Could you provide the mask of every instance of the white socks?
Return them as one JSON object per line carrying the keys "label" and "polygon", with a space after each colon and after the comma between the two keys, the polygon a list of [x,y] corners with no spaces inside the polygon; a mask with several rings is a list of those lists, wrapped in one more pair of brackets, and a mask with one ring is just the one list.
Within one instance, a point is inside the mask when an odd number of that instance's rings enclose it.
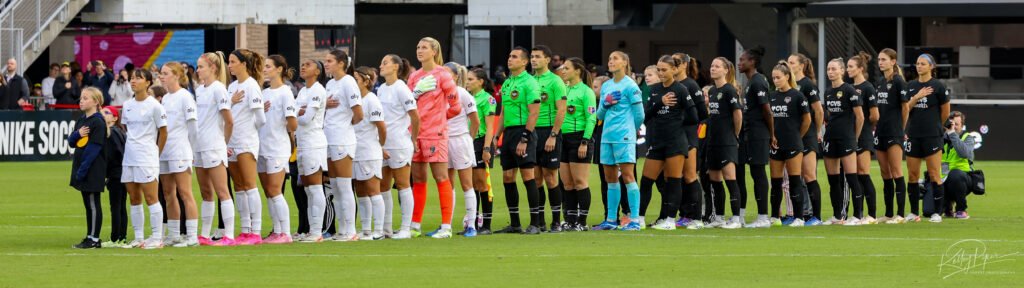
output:
{"label": "white socks", "polygon": [[238,211],[238,217],[240,217],[240,233],[251,233],[251,216],[249,211],[249,207],[248,203],[249,199],[247,195],[249,191],[244,190],[242,191],[236,191],[234,200],[236,204]]}
{"label": "white socks", "polygon": [[[167,224],[166,223],[168,232],[166,236],[176,237],[180,237],[180,220],[176,220],[168,219]],[[184,214],[184,211],[182,211],[182,214]]]}
{"label": "white socks", "polygon": [[310,185],[305,188],[307,194],[308,204],[308,213],[307,211],[309,226],[309,235],[322,235],[324,216],[326,205],[326,199],[324,194],[322,185]]}
{"label": "white socks", "polygon": [[198,219],[186,219],[185,221],[186,229],[186,233],[187,239],[192,240],[197,240],[197,233]]}
{"label": "white socks", "polygon": [[[274,203],[272,199],[269,197],[267,199],[267,207],[268,211],[270,214],[272,222],[272,232],[270,233],[277,233],[282,229],[279,227],[279,223],[277,220],[276,208]],[[283,191],[283,186],[282,189]]]}
{"label": "white socks", "polygon": [[476,220],[477,214],[477,200],[476,198],[477,194],[474,189],[467,189],[464,193],[466,216],[466,222],[464,223],[464,227],[475,227]]}
{"label": "white socks", "polygon": [[410,228],[412,217],[414,205],[414,199],[411,188],[406,188],[399,191],[399,195],[401,214],[402,214],[400,227],[400,231],[408,231]]}
{"label": "white socks", "polygon": [[159,203],[156,203],[148,206],[149,210],[151,234],[151,237],[155,239],[163,239],[163,210]]}
{"label": "white socks", "polygon": [[364,232],[371,232],[372,211],[373,213],[370,197],[357,197],[358,205],[358,211],[361,222],[361,230]]}
{"label": "white socks", "polygon": [[274,233],[282,233],[286,234],[290,233],[290,215],[289,208],[283,195],[279,195],[268,200],[268,207],[274,207],[270,209],[274,223]]}
{"label": "white socks", "polygon": [[344,235],[354,235],[356,231],[355,227],[356,201],[352,186],[352,179],[350,178],[337,177],[332,179],[332,187],[335,193],[335,199],[340,205],[341,210],[337,210],[337,203],[335,213],[341,216],[339,223],[340,224],[338,232]]}
{"label": "white socks", "polygon": [[145,222],[143,205],[130,205],[130,218],[134,233],[134,239],[141,240],[145,240],[144,232]]}
{"label": "white socks", "polygon": [[[235,235],[234,227],[235,219],[235,208],[234,201],[230,198],[220,202],[220,208],[222,219],[225,225],[223,237],[234,239]],[[212,225],[212,219],[211,222]]]}
{"label": "white socks", "polygon": [[202,225],[201,236],[209,239],[213,223],[212,221],[215,213],[214,208],[215,203],[212,201],[202,201],[200,214],[201,214]]}
{"label": "white socks", "polygon": [[385,205],[385,201],[381,195],[375,195],[370,197],[372,208],[374,233],[378,234],[383,233],[384,223]]}
{"label": "white socks", "polygon": [[248,208],[250,215],[250,223],[251,221],[250,233],[260,235],[262,226],[262,209],[263,207],[261,199],[258,189],[254,188],[247,191],[248,201]]}
{"label": "white socks", "polygon": [[383,220],[382,218],[383,232],[386,233],[391,233],[393,229],[393,202],[392,195],[390,190],[383,192],[379,195],[382,197],[383,205]]}

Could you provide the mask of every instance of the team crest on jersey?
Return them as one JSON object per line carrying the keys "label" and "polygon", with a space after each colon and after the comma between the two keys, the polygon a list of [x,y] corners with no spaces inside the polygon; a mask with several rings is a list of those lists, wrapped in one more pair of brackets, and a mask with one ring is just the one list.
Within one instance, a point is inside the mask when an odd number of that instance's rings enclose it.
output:
{"label": "team crest on jersey", "polygon": [[572,114],[574,114],[576,110],[576,107],[574,106],[571,106],[567,107],[567,113]]}
{"label": "team crest on jersey", "polygon": [[861,89],[855,89],[857,94],[861,94],[863,93]]}
{"label": "team crest on jersey", "polygon": [[790,103],[792,99],[790,98],[792,97],[788,96],[784,98],[784,102],[788,104],[789,103]]}
{"label": "team crest on jersey", "polygon": [[589,107],[588,111],[591,115],[592,114],[596,113],[597,108],[595,107]]}
{"label": "team crest on jersey", "polygon": [[721,98],[722,97],[722,93],[720,91],[716,96],[715,94],[715,98],[712,100],[716,100]]}
{"label": "team crest on jersey", "polygon": [[843,93],[842,91],[838,91],[837,94],[837,98],[839,98],[843,97]]}
{"label": "team crest on jersey", "polygon": [[886,86],[887,89],[891,89],[892,85],[892,83],[887,83]]}
{"label": "team crest on jersey", "polygon": [[510,94],[511,99],[515,100],[516,99],[519,97],[519,92],[517,91],[512,91]]}
{"label": "team crest on jersey", "polygon": [[546,93],[542,93],[541,96],[541,101],[546,101],[548,98],[548,94]]}

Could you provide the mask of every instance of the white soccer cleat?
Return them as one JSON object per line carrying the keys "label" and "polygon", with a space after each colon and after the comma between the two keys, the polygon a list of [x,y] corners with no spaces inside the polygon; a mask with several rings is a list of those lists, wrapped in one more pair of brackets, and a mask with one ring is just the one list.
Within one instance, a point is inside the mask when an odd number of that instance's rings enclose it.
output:
{"label": "white soccer cleat", "polygon": [[794,221],[787,226],[789,227],[801,227],[805,226],[805,222],[803,219],[797,218],[793,220]]}
{"label": "white soccer cleat", "polygon": [[359,237],[359,241],[371,241],[375,240],[374,237],[370,231],[363,231],[363,232],[359,234],[358,239]]}
{"label": "white soccer cleat", "polygon": [[721,228],[726,229],[737,229],[742,227],[743,226],[741,218],[738,216],[733,216],[730,220],[723,225],[722,224]]}
{"label": "white soccer cleat", "polygon": [[665,218],[667,219],[663,219],[656,221],[656,223],[650,228],[657,230],[667,231],[676,230],[675,221],[673,218]]}
{"label": "white soccer cleat", "polygon": [[411,232],[408,230],[400,230],[400,231],[393,235],[392,238],[393,239],[399,240],[408,239],[412,238]]}
{"label": "white soccer cleat", "polygon": [[145,240],[141,247],[144,249],[158,249],[163,247],[164,246],[163,239],[152,237],[146,240]]}
{"label": "white soccer cleat", "polygon": [[860,226],[861,224],[861,220],[856,217],[849,217],[845,222],[843,225],[846,226]]}
{"label": "white soccer cleat", "polygon": [[194,239],[190,238],[188,239],[182,239],[178,242],[172,245],[172,247],[179,248],[190,247],[194,247],[199,246],[198,238]]}
{"label": "white soccer cleat", "polygon": [[689,230],[699,230],[705,228],[704,224],[702,220],[692,220],[691,222],[687,224],[686,229]]}
{"label": "white soccer cleat", "polygon": [[435,233],[434,233],[431,237],[435,239],[444,239],[451,238],[452,234],[451,229],[440,229]]}
{"label": "white soccer cleat", "polygon": [[322,235],[318,235],[302,233],[303,236],[300,238],[298,238],[298,242],[305,243],[317,243],[322,242],[323,238]]}
{"label": "white soccer cleat", "polygon": [[906,220],[901,216],[896,215],[898,216],[893,217],[884,222],[886,224],[901,224],[905,223]]}
{"label": "white soccer cleat", "polygon": [[727,223],[726,222],[721,216],[715,216],[715,217],[711,222],[706,225],[707,228],[720,228]]}
{"label": "white soccer cleat", "polygon": [[929,222],[935,223],[939,223],[943,222],[943,220],[940,214],[936,213],[935,213],[930,217]]}
{"label": "white soccer cleat", "polygon": [[761,216],[757,216],[759,217],[755,221],[745,225],[746,228],[768,228],[771,226],[771,222],[767,219]]}
{"label": "white soccer cleat", "polygon": [[127,249],[134,248],[140,248],[144,244],[144,240],[139,239],[135,239],[133,240],[122,247],[123,248],[129,248]]}
{"label": "white soccer cleat", "polygon": [[862,219],[861,220],[861,225],[872,225],[877,224],[880,222],[878,220],[873,217],[869,216],[866,217]]}
{"label": "white soccer cleat", "polygon": [[829,220],[822,222],[822,225],[842,225],[846,222],[842,221],[844,220],[838,219],[833,216]]}
{"label": "white soccer cleat", "polygon": [[336,234],[330,238],[331,241],[340,242],[349,242],[358,241],[360,237],[356,234],[352,234],[350,235],[338,233],[339,234]]}

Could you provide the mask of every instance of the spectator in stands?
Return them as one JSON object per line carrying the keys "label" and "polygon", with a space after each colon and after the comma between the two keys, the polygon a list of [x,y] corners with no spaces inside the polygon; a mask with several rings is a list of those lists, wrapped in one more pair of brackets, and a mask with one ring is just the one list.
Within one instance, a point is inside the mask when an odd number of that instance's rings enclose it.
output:
{"label": "spectator in stands", "polygon": [[111,71],[108,70],[102,60],[93,60],[91,63],[93,73],[89,77],[86,83],[90,83],[88,85],[96,88],[103,92],[104,103],[112,103],[111,95],[109,91],[113,81],[114,81],[114,76]]}
{"label": "spectator in stands", "polygon": [[550,66],[552,67],[548,68],[553,71],[557,70],[558,68],[562,67],[563,64],[565,59],[563,55],[559,54],[553,54],[551,57]]}
{"label": "spectator in stands", "polygon": [[80,83],[73,78],[72,74],[72,70],[68,62],[63,62],[60,67],[60,73],[62,74],[55,79],[53,87],[53,94],[57,104],[77,104],[79,97]]}
{"label": "spectator in stands", "polygon": [[60,64],[55,63],[50,64],[48,77],[44,78],[41,83],[42,89],[42,95],[44,99],[45,104],[54,104],[56,103],[53,91],[54,84],[56,79],[60,74]]}
{"label": "spectator in stands", "polygon": [[91,86],[90,82],[86,81],[85,73],[83,71],[79,70],[73,70],[72,73],[72,77],[78,84],[79,82],[79,87],[76,91],[76,94],[80,95],[82,90],[86,87],[87,87]]}
{"label": "spectator in stands", "polygon": [[115,106],[122,106],[124,102],[131,99],[134,95],[129,82],[129,75],[131,75],[131,70],[127,69],[122,69],[118,74],[108,90],[111,100],[110,105]]}
{"label": "spectator in stands", "polygon": [[965,115],[959,111],[952,111],[946,123],[943,138],[944,143],[941,166],[944,179],[943,185],[948,196],[946,206],[947,217],[954,217],[958,219],[968,219],[966,197],[970,193],[971,179],[966,173],[973,170],[974,151],[976,139],[971,135],[964,132]]}
{"label": "spectator in stands", "polygon": [[17,61],[13,58],[9,58],[6,63],[6,68],[3,75],[4,81],[3,88],[4,92],[0,104],[0,109],[21,110],[21,104],[26,103],[30,92],[28,82],[20,75],[16,74],[17,70]]}

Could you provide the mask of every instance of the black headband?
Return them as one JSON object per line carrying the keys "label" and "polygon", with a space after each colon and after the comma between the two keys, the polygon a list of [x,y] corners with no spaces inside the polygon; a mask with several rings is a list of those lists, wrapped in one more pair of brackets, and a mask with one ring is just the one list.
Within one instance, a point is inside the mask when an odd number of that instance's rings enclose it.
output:
{"label": "black headband", "polygon": [[242,56],[241,50],[235,50],[230,54],[237,56],[235,57],[239,58],[239,61],[243,63],[246,63],[246,58],[243,54]]}

